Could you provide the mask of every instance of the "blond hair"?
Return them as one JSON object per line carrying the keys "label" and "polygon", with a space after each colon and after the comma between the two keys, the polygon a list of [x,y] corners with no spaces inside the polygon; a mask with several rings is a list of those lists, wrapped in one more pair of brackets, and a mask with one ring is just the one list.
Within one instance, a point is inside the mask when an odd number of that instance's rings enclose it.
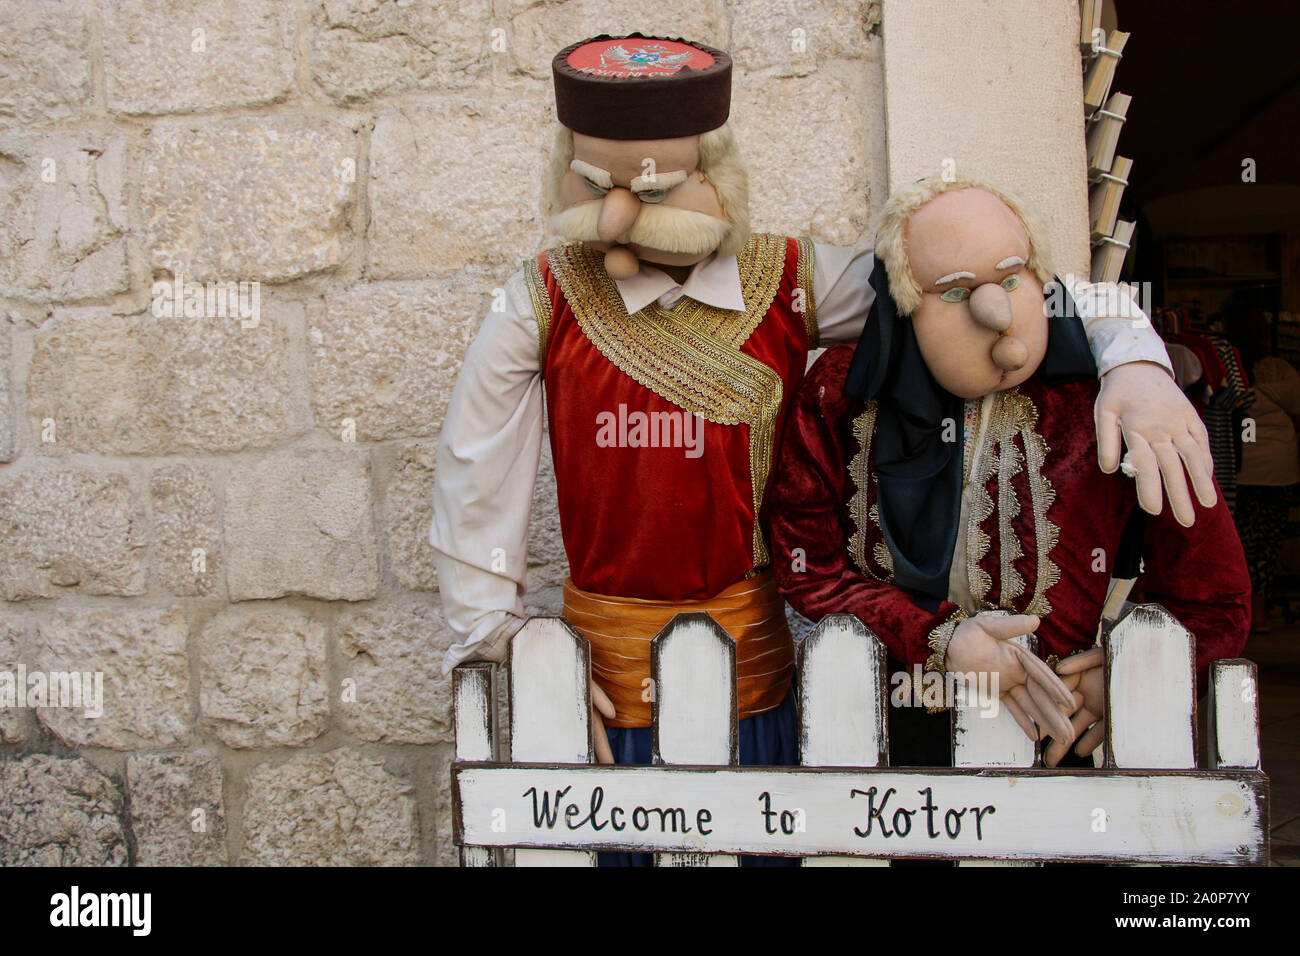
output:
{"label": "blond hair", "polygon": [[[714,187],[729,228],[717,249],[719,258],[737,255],[749,240],[751,230],[749,212],[748,172],[729,124],[703,134],[699,138],[699,169]],[[571,130],[557,123],[551,152],[543,183],[543,210],[548,220],[564,210],[559,197],[561,184],[574,157],[573,135]]]}
{"label": "blond hair", "polygon": [[1026,265],[1045,286],[1053,277],[1050,250],[1045,231],[1038,219],[1013,195],[981,179],[963,175],[947,180],[938,174],[921,180],[891,195],[883,209],[876,235],[875,254],[886,266],[892,296],[900,314],[909,315],[921,305],[922,290],[912,271],[907,251],[907,225],[912,215],[931,200],[948,191],[971,188],[983,190],[996,196],[1008,206],[1025,228],[1030,250]]}

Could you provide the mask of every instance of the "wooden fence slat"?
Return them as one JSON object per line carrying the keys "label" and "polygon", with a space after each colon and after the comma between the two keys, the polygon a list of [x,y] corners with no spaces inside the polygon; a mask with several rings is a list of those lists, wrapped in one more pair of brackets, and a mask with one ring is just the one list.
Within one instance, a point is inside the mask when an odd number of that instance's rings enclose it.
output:
{"label": "wooden fence slat", "polygon": [[[1194,637],[1162,607],[1154,604],[1133,605],[1106,637],[1107,738],[1106,749],[1107,765],[1124,769],[1195,768],[1196,701]],[[1101,805],[1095,810],[1106,815],[1106,826],[1110,821],[1108,809]],[[1137,863],[1136,868],[1156,865]]]}
{"label": "wooden fence slat", "polygon": [[1163,608],[1153,604],[1133,605],[1106,637],[1107,733],[1107,765],[1125,769],[1190,769],[1195,767],[1196,704],[1193,636]]}
{"label": "wooden fence slat", "polygon": [[[736,685],[736,652],[734,640],[706,613],[679,614],[652,640],[652,714],[653,759],[655,764],[735,765],[738,761],[738,743]],[[740,860],[734,855],[682,853],[660,853],[655,856],[655,866],[737,866]]]}
{"label": "wooden fence slat", "polygon": [[[977,699],[952,709],[953,767],[1034,767],[1039,757],[1039,744],[1029,739],[1007,709],[999,704],[997,712],[981,709]],[[1029,861],[959,860],[957,866],[1028,867],[1040,865]],[[1036,655],[1038,651],[1036,636],[1031,634],[1013,638],[1014,642]],[[980,689],[977,684],[968,688],[972,694]]]}
{"label": "wooden fence slat", "polygon": [[[586,639],[574,631],[561,617],[534,617],[512,638],[510,684],[511,761],[521,762],[591,763],[592,757],[589,680],[590,668],[590,648]],[[596,866],[596,853],[588,851],[518,849],[515,854],[516,866]]]}
{"label": "wooden fence slat", "polygon": [[[453,714],[457,761],[492,761],[496,759],[496,711],[494,689],[495,664],[487,662],[476,662],[457,667],[453,673]],[[462,867],[492,867],[501,865],[500,849],[484,847],[462,846],[460,850],[460,862]]]}
{"label": "wooden fence slat", "polygon": [[1260,769],[1258,685],[1256,664],[1248,660],[1239,658],[1216,661],[1210,666],[1208,730],[1209,739],[1208,758],[1210,769],[1232,768]]}
{"label": "wooden fence slat", "polygon": [[[824,617],[799,647],[798,698],[800,721],[800,763],[804,766],[852,766],[873,767],[887,765],[888,756],[886,676],[886,652],[882,643],[858,618],[849,614],[835,614]],[[846,856],[803,857],[803,867],[872,867],[889,866],[889,860]]]}

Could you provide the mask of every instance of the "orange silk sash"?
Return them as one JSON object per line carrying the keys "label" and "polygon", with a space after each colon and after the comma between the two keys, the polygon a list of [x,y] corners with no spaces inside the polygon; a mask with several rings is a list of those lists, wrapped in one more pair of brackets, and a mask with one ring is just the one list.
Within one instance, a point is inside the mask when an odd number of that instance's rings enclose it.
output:
{"label": "orange silk sash", "polygon": [[784,700],[792,681],[794,666],[794,644],[784,612],[784,605],[770,569],[732,585],[713,598],[699,601],[671,602],[606,596],[585,592],[566,579],[564,586],[564,618],[591,643],[592,677],[614,703],[617,717],[603,720],[608,727],[647,727],[651,725],[651,640],[677,613],[708,612],[736,643],[738,716],[740,720],[775,708]]}

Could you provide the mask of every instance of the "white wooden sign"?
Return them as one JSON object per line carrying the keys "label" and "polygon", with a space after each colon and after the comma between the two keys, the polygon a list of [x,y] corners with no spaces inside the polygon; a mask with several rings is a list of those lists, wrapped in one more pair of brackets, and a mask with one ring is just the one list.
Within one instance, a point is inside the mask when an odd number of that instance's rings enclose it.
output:
{"label": "white wooden sign", "polygon": [[455,821],[459,840],[470,845],[762,854],[1228,863],[1262,863],[1266,787],[1261,774],[1245,771],[1210,773],[1030,770],[1026,771],[845,770],[741,768],[534,767],[459,765],[453,775],[460,817]]}
{"label": "white wooden sign", "polygon": [[994,719],[959,705],[953,719],[954,769],[888,769],[887,659],[881,641],[851,615],[829,615],[800,646],[797,688],[801,768],[737,767],[736,650],[728,634],[706,615],[679,615],[652,642],[653,767],[593,767],[589,645],[561,618],[534,618],[513,638],[510,669],[511,763],[498,763],[491,664],[462,665],[456,672],[457,759],[453,772],[454,823],[464,865],[495,866],[502,847],[516,847],[516,865],[594,865],[598,849],[655,853],[658,866],[735,866],[739,853],[799,856],[809,865],[882,865],[892,858],[916,857],[1023,866],[1050,859],[1157,865],[1171,862],[1257,864],[1267,861],[1267,778],[1259,769],[1257,675],[1249,660],[1220,661],[1211,666],[1209,769],[1196,769],[1193,639],[1162,607],[1133,606],[1105,636],[1107,697],[1106,770],[1036,769],[1039,748],[1022,736],[1005,710]]}

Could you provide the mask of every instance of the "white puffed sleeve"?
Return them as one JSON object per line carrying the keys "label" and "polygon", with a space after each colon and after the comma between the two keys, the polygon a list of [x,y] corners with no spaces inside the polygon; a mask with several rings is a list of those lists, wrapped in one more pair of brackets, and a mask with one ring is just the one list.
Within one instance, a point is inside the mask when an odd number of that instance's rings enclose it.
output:
{"label": "white puffed sleeve", "polygon": [[443,662],[443,673],[466,659],[504,660],[510,638],[525,621],[522,599],[526,586],[527,548],[529,517],[543,434],[543,396],[538,347],[538,328],[522,269],[505,284],[504,310],[489,312],[467,353],[452,395],[438,443],[429,541],[433,548],[443,606],[450,627],[462,640],[450,648]]}

